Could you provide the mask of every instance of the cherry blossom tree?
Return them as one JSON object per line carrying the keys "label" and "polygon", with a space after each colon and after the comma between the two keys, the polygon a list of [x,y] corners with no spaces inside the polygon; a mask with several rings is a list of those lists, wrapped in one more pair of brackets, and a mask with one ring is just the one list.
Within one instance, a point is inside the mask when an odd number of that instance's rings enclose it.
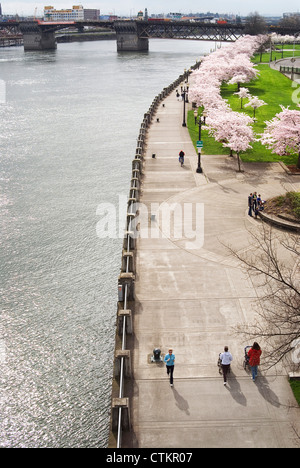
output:
{"label": "cherry blossom tree", "polygon": [[203,71],[202,70],[201,78],[199,82],[195,81],[193,86],[190,87],[189,92],[189,96],[190,100],[196,102],[198,106],[203,106],[207,108],[211,107],[215,107],[219,105],[223,101],[220,90],[221,82],[217,79],[215,75],[211,75]]}
{"label": "cherry blossom tree", "polygon": [[239,92],[242,83],[246,83],[250,81],[250,80],[247,79],[247,75],[245,74],[238,74],[240,75],[236,75],[227,82],[230,84],[237,84],[237,88]]}
{"label": "cherry blossom tree", "polygon": [[238,170],[241,171],[240,158],[240,153],[245,151],[251,148],[250,143],[255,139],[252,127],[251,126],[252,120],[247,122],[246,116],[241,120],[241,114],[236,112],[232,112],[230,121],[231,125],[231,131],[228,137],[227,143],[223,143],[223,146],[230,148],[231,151],[235,151],[237,154],[238,166]]}
{"label": "cherry blossom tree", "polygon": [[251,147],[250,143],[255,140],[254,134],[251,125],[254,120],[245,114],[239,112],[227,111],[220,112],[220,109],[210,113],[206,120],[206,127],[209,131],[210,135],[223,144],[223,147],[230,147],[231,155],[234,150],[237,154],[238,164],[238,170],[241,171],[240,158],[240,153],[245,151]]}
{"label": "cherry blossom tree", "polygon": [[189,91],[190,98],[200,106],[205,106],[205,100],[209,99],[209,104],[213,104],[214,99],[219,106],[221,98],[220,89],[222,82],[227,82],[232,79],[237,83],[248,82],[256,78],[258,73],[250,59],[258,47],[266,41],[266,36],[246,36],[236,41],[235,43],[218,50],[203,59],[201,66],[197,71],[193,72],[193,81]]}
{"label": "cherry blossom tree", "polygon": [[221,88],[222,82],[238,83],[239,88],[241,83],[245,83],[257,78],[258,73],[250,59],[250,58],[258,48],[268,40],[268,36],[260,36],[246,36],[204,58],[200,68],[193,73],[189,93],[189,98],[199,106],[203,106],[207,114],[206,120],[208,129],[211,135],[225,147],[229,147],[231,152],[236,151],[238,158],[239,171],[241,170],[240,165],[240,152],[245,151],[251,147],[250,143],[255,140],[252,128],[253,119],[246,115],[238,112],[233,112],[226,100],[221,97]]}
{"label": "cherry blossom tree", "polygon": [[244,105],[246,106],[244,107],[252,107],[254,112],[253,115],[253,119],[255,119],[255,113],[256,109],[264,105],[268,105],[262,100],[261,100],[256,96],[251,96],[248,103]]}
{"label": "cherry blossom tree", "polygon": [[250,98],[250,94],[248,89],[243,87],[237,92],[233,94],[237,95],[241,100],[241,109],[243,109],[243,99],[245,99]]}
{"label": "cherry blossom tree", "polygon": [[287,108],[281,106],[282,111],[275,116],[272,120],[267,122],[264,134],[261,136],[260,141],[273,151],[275,153],[279,155],[284,155],[292,153],[296,153],[298,155],[297,166],[300,170],[300,111],[296,110],[290,110],[288,106]]}
{"label": "cherry blossom tree", "polygon": [[232,84],[238,83],[238,90],[239,92],[241,83],[248,83],[258,77],[259,71],[254,68],[254,64],[251,62],[249,58],[245,56],[237,55],[235,59],[231,63],[231,68],[232,78],[227,83]]}

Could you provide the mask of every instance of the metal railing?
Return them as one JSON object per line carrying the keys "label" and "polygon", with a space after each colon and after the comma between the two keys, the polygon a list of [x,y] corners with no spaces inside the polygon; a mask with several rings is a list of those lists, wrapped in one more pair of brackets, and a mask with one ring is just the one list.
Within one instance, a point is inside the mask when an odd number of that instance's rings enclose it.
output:
{"label": "metal railing", "polygon": [[280,72],[285,74],[286,73],[296,74],[300,74],[300,68],[298,67],[292,67],[284,66],[280,66]]}

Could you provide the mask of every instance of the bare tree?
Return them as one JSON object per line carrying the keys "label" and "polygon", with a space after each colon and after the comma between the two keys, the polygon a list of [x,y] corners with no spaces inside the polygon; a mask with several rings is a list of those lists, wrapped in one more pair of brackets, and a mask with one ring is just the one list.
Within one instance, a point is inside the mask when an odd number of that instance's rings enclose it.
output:
{"label": "bare tree", "polygon": [[300,363],[300,236],[295,234],[287,234],[273,229],[269,226],[263,224],[261,228],[254,231],[249,231],[251,243],[251,249],[241,254],[231,247],[226,246],[234,256],[239,260],[249,276],[257,292],[256,313],[252,324],[238,324],[235,331],[253,341],[262,341],[264,345],[264,362],[267,368],[271,368],[278,363],[288,361],[293,364],[294,370],[299,369]]}
{"label": "bare tree", "polygon": [[261,16],[256,12],[249,14],[246,19],[245,28],[245,32],[246,34],[255,35],[264,34],[267,30],[267,26],[266,22],[262,16]]}
{"label": "bare tree", "polygon": [[284,18],[280,20],[279,25],[283,27],[290,28],[300,27],[300,16],[299,14],[295,14]]}

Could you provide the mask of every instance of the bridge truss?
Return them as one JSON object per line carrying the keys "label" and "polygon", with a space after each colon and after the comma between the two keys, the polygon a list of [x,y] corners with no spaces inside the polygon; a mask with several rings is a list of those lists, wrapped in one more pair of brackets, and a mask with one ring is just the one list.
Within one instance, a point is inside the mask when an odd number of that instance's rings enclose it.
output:
{"label": "bridge truss", "polygon": [[227,42],[233,42],[246,33],[244,31],[245,27],[244,25],[230,24],[229,23],[221,24],[183,22],[179,21],[173,22],[153,22],[141,21],[138,25],[138,33],[140,38],[160,38],[193,40]]}

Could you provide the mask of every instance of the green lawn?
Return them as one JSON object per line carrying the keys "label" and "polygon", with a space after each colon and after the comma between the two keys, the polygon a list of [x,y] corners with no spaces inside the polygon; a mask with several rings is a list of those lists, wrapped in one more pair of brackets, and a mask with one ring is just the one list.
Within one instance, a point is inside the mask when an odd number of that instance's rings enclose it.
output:
{"label": "green lawn", "polygon": [[[293,50],[294,48],[294,44],[283,44],[283,48],[281,45],[282,44],[276,44],[276,48],[281,50],[282,48],[284,49]],[[295,49],[296,49],[300,50],[300,44],[295,44]]]}
{"label": "green lawn", "polygon": [[290,384],[296,399],[300,407],[300,381],[298,381],[294,380],[296,381],[291,381]]}
{"label": "green lawn", "polygon": [[[276,50],[272,52],[272,61],[277,60],[277,61],[283,58],[288,58],[293,57],[293,51],[291,50],[284,50],[282,54],[281,48],[280,50]],[[253,62],[257,64],[262,63],[269,63],[270,59],[270,53],[263,53],[261,57],[260,54],[256,54],[253,60]],[[300,57],[300,50],[296,48],[294,55],[296,57]]]}
{"label": "green lawn", "polygon": [[[262,134],[265,126],[265,121],[270,120],[281,110],[280,105],[288,106],[292,109],[298,109],[297,104],[293,102],[292,96],[296,89],[292,84],[291,80],[280,73],[272,69],[268,65],[262,64],[256,67],[260,72],[259,78],[252,82],[243,86],[249,89],[250,94],[257,96],[268,104],[256,110],[256,122],[253,127],[256,134]],[[297,155],[285,156],[280,156],[273,153],[258,142],[253,142],[253,148],[240,155],[243,161],[269,162],[274,161],[282,161],[288,164],[295,164],[298,158]],[[241,111],[241,106],[240,99],[234,94],[237,90],[237,85],[233,85],[223,84],[221,89],[222,97],[227,100],[233,110],[243,112],[253,117],[253,109],[249,107],[244,107]],[[224,147],[208,135],[208,131],[202,129],[202,139],[204,143],[203,154],[229,154],[229,149]],[[198,139],[198,125],[195,126],[193,111],[189,111],[187,122],[191,138],[195,146]],[[199,108],[199,113],[203,110]]]}
{"label": "green lawn", "polygon": [[[275,49],[272,53],[272,60],[278,60],[283,58],[287,58],[295,56],[296,57],[300,57],[300,44],[295,44],[295,52],[293,51],[294,47],[294,44],[284,44],[282,47],[280,44],[276,44]],[[270,60],[270,53],[263,53],[262,55],[258,54],[255,54],[254,58],[252,59],[254,63],[268,63]],[[283,52],[282,54],[282,50],[283,48]]]}

